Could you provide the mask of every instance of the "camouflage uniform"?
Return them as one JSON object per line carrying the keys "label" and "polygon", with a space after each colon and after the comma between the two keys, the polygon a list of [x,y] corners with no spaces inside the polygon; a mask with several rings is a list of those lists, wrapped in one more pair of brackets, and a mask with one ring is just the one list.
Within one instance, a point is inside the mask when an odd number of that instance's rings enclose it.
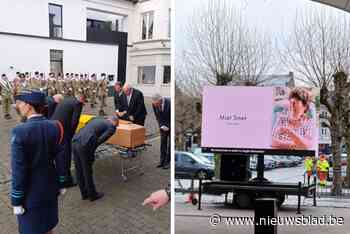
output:
{"label": "camouflage uniform", "polygon": [[10,119],[12,118],[10,114],[10,108],[12,101],[12,85],[5,75],[2,75],[1,80],[1,92],[2,102],[4,117],[6,119]]}
{"label": "camouflage uniform", "polygon": [[100,104],[99,115],[105,115],[104,108],[106,105],[106,100],[108,93],[108,88],[107,81],[104,77],[102,80],[98,81],[98,97],[100,101]]}

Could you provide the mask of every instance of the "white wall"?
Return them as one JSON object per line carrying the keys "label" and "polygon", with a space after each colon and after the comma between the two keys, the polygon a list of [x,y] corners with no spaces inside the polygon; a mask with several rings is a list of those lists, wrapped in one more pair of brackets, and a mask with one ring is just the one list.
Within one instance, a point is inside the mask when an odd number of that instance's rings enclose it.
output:
{"label": "white wall", "polygon": [[[62,5],[63,31],[63,39],[86,40],[86,30],[87,8],[103,10],[108,13],[118,14],[126,16],[130,15],[134,9],[133,4],[127,1],[122,0],[118,1],[106,0],[24,0],[20,1],[8,0],[0,0],[0,31],[7,32],[49,37],[49,18],[48,7],[49,3]],[[126,28],[129,22],[124,22]],[[129,27],[125,31],[131,31]]]}
{"label": "white wall", "polygon": [[105,73],[117,75],[117,68],[118,48],[117,46],[78,42],[69,42],[65,41],[31,38],[4,35],[0,35],[0,73],[8,71],[10,66],[14,66],[14,70],[24,72],[39,71],[48,73],[50,68],[50,49],[63,50],[63,67],[64,73],[68,72],[89,73]]}
{"label": "white wall", "polygon": [[5,0],[0,0],[0,31],[15,33],[28,34],[42,36],[49,36],[49,24],[48,5],[47,0],[27,0],[23,1]]}
{"label": "white wall", "polygon": [[[131,59],[130,69],[130,76],[128,77],[127,82],[133,84],[134,87],[142,90],[145,96],[151,96],[156,92],[162,95],[166,96],[170,96],[170,84],[163,84],[163,73],[164,69],[163,66],[170,65],[170,62],[167,55],[155,55],[151,56],[136,56]],[[155,84],[138,84],[138,66],[156,66]]]}

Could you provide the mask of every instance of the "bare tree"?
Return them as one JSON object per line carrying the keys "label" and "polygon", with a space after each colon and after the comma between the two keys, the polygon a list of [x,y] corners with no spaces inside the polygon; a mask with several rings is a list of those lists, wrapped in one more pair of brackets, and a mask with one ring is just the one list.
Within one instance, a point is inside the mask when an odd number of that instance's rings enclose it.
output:
{"label": "bare tree", "polygon": [[196,78],[206,82],[206,84],[219,85],[226,85],[236,80],[245,81],[250,84],[256,84],[260,82],[261,75],[268,71],[271,59],[271,44],[267,37],[249,29],[242,19],[238,12],[230,1],[209,1],[208,5],[203,5],[203,9],[197,9],[187,29],[188,41],[190,50],[186,51],[183,61],[187,67],[191,67],[198,75]]}
{"label": "bare tree", "polygon": [[294,70],[297,76],[305,83],[312,86],[321,88],[321,103],[326,106],[331,115],[329,122],[331,134],[333,159],[334,159],[334,176],[332,193],[338,195],[341,193],[342,183],[340,169],[341,140],[343,135],[344,117],[344,110],[341,106],[345,103],[346,86],[344,86],[344,76],[346,81],[346,74],[349,70],[350,48],[348,41],[350,24],[348,19],[344,16],[334,16],[324,11],[310,10],[297,15],[295,19],[294,29],[282,43],[284,45],[280,49],[280,53],[283,64],[289,68]]}

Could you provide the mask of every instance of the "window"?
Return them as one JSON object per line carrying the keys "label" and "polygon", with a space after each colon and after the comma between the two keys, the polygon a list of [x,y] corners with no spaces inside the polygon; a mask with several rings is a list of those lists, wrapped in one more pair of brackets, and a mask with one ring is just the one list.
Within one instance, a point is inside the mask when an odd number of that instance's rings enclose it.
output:
{"label": "window", "polygon": [[50,50],[50,72],[52,72],[56,74],[60,73],[63,74],[63,51],[61,50]]}
{"label": "window", "polygon": [[141,84],[155,84],[155,75],[156,67],[154,66],[144,66],[142,67],[138,67],[138,83]]}
{"label": "window", "polygon": [[153,34],[154,16],[154,12],[152,11],[153,12],[149,12],[142,14],[142,37],[141,35],[142,40],[146,40],[151,39],[153,38]]}
{"label": "window", "polygon": [[170,84],[171,78],[171,66],[164,66],[163,79],[163,83],[166,84]]}
{"label": "window", "polygon": [[113,26],[112,21],[104,21],[89,19],[87,19],[87,26],[88,28],[92,28],[105,31],[117,31],[112,29],[114,29]]}
{"label": "window", "polygon": [[50,37],[58,38],[62,38],[62,6],[54,4],[49,4],[49,23]]}
{"label": "window", "polygon": [[321,135],[323,136],[327,136],[327,128],[321,128]]}
{"label": "window", "polygon": [[194,164],[195,162],[192,158],[187,155],[183,154],[182,157],[183,162],[186,163]]}

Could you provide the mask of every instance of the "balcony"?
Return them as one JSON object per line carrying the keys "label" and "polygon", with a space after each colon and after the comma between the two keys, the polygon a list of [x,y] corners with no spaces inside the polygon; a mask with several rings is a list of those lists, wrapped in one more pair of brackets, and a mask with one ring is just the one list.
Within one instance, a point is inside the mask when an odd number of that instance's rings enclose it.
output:
{"label": "balcony", "polygon": [[92,42],[104,44],[115,44],[121,46],[126,46],[127,44],[127,37],[129,35],[125,32],[113,31],[96,28],[87,27],[87,40],[88,42]]}

